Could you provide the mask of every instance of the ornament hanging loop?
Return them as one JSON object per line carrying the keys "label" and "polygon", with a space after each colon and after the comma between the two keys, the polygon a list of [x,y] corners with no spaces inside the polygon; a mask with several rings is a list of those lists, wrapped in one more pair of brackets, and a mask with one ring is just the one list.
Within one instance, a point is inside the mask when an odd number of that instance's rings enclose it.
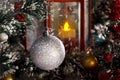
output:
{"label": "ornament hanging loop", "polygon": [[52,28],[45,27],[45,30],[43,32],[43,36],[52,35],[54,35],[54,29]]}
{"label": "ornament hanging loop", "polygon": [[43,31],[43,36],[48,36],[49,34],[49,32],[47,28],[46,27],[44,33]]}

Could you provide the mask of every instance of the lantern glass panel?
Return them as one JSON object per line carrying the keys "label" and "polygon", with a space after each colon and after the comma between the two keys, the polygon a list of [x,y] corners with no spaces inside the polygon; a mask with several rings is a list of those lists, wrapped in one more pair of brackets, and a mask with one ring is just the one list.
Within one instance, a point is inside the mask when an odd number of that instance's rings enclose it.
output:
{"label": "lantern glass panel", "polygon": [[[79,41],[80,37],[80,11],[81,13],[80,9],[81,11],[80,6],[81,8],[80,3],[81,2],[51,2],[50,5],[50,13],[51,11],[50,18],[50,25],[52,29],[53,27],[55,36],[59,37],[64,43],[65,45],[69,45],[69,47],[76,47],[77,49],[80,45],[79,46],[80,41],[79,43],[80,39]],[[71,46],[70,45],[71,43]]]}

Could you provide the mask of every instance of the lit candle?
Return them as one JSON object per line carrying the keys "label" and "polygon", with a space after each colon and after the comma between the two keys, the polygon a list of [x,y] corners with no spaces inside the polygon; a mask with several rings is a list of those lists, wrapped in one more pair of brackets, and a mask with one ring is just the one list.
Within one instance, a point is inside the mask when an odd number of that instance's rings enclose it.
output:
{"label": "lit candle", "polygon": [[71,28],[68,22],[66,21],[63,27],[57,31],[59,32],[58,37],[62,38],[60,39],[65,39],[69,38],[69,39],[77,37],[76,36],[76,34],[75,29]]}

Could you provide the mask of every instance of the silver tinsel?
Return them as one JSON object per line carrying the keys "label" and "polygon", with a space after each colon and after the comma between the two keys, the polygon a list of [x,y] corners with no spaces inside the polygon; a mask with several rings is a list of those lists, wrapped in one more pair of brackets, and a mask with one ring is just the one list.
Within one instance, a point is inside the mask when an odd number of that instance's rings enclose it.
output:
{"label": "silver tinsel", "polygon": [[65,49],[63,44],[57,37],[49,35],[42,35],[44,36],[40,36],[33,44],[30,50],[30,55],[33,62],[36,66],[43,70],[52,70],[58,67],[63,61],[65,57]]}

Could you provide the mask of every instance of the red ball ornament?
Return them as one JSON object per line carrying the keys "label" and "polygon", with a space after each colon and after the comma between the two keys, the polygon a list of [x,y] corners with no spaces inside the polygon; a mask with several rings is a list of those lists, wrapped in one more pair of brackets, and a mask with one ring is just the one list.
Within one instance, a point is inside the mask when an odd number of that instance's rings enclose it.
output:
{"label": "red ball ornament", "polygon": [[23,13],[18,13],[15,17],[15,19],[19,21],[20,22],[26,22],[27,20],[27,15]]}
{"label": "red ball ornament", "polygon": [[120,80],[120,76],[114,76],[109,80]]}
{"label": "red ball ornament", "polygon": [[110,79],[113,80],[120,80],[120,69],[116,69],[114,72],[114,76]]}
{"label": "red ball ornament", "polygon": [[116,72],[116,74],[120,76],[120,69],[117,69]]}
{"label": "red ball ornament", "polygon": [[105,71],[101,71],[98,76],[98,80],[110,80],[111,76],[112,75],[111,70],[103,70]]}
{"label": "red ball ornament", "polygon": [[108,52],[104,52],[106,53],[103,53],[103,59],[107,62],[111,62],[113,54],[112,56],[112,53]]}
{"label": "red ball ornament", "polygon": [[110,80],[120,80],[120,78],[118,77],[114,77]]}

